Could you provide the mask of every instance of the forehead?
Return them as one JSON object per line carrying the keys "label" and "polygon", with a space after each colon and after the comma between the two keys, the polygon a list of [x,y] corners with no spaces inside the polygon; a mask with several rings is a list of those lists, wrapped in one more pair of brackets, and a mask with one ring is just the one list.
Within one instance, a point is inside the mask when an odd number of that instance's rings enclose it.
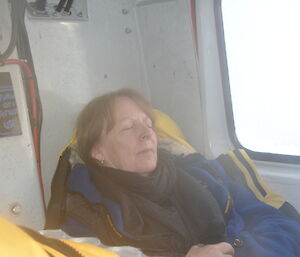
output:
{"label": "forehead", "polygon": [[142,109],[136,102],[131,99],[127,97],[119,97],[115,99],[114,104],[113,111],[114,121],[119,120],[121,119],[134,117],[138,115],[140,115],[147,116],[145,112]]}

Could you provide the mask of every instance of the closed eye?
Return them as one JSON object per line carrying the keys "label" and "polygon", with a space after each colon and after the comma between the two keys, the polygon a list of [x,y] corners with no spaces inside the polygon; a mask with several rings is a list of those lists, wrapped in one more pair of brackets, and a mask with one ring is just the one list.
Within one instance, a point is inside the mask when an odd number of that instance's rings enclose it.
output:
{"label": "closed eye", "polygon": [[151,119],[147,118],[146,123],[147,127],[152,128],[153,128],[153,124]]}
{"label": "closed eye", "polygon": [[133,126],[129,127],[127,127],[122,129],[122,131],[124,131],[129,130],[133,128]]}

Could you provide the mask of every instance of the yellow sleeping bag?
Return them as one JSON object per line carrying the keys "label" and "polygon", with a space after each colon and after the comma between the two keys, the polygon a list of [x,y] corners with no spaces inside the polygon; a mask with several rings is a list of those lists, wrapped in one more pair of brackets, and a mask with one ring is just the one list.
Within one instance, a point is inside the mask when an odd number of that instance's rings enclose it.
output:
{"label": "yellow sleeping bag", "polygon": [[34,231],[27,229],[23,229],[15,225],[0,217],[0,257],[47,257],[51,256],[58,257],[105,257],[119,257],[116,254],[104,249],[91,245],[83,243],[79,243],[64,239],[51,239],[43,236]]}

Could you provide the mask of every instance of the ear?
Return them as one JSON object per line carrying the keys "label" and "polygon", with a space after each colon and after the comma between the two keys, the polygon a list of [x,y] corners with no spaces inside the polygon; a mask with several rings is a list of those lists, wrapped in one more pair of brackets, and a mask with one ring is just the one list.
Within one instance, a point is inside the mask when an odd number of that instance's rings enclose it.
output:
{"label": "ear", "polygon": [[102,146],[101,148],[100,144],[96,144],[96,146],[95,144],[91,151],[91,156],[95,159],[100,161],[104,160],[104,154],[103,156]]}

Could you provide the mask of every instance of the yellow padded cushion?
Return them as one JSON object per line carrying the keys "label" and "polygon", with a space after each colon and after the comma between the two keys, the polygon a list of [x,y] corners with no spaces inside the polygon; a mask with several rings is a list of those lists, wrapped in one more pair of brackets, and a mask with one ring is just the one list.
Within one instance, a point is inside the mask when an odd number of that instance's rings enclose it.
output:
{"label": "yellow padded cushion", "polygon": [[155,129],[158,136],[162,138],[170,138],[176,141],[184,146],[188,149],[193,152],[195,152],[195,150],[186,140],[184,136],[182,131],[175,121],[171,119],[168,115],[163,112],[156,109],[154,109],[155,121]]}

